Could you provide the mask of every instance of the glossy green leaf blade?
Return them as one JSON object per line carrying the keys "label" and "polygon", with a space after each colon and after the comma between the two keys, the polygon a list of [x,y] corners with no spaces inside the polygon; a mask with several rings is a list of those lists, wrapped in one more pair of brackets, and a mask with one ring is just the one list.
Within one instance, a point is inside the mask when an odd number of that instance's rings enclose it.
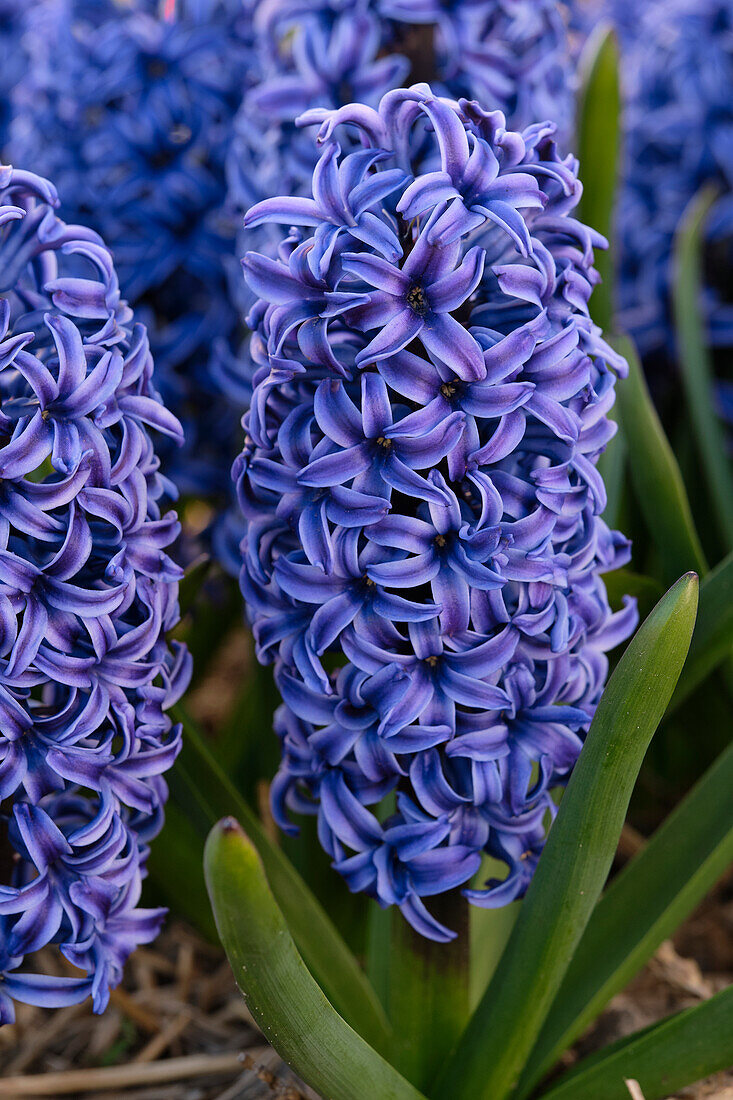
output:
{"label": "glossy green leaf blade", "polygon": [[[577,149],[583,183],[583,192],[578,209],[578,218],[604,235],[607,239],[611,238],[615,194],[618,180],[620,98],[618,69],[619,65],[618,45],[613,31],[608,27],[598,27],[585,46],[581,60],[581,88],[578,106],[578,138]],[[602,278],[592,297],[591,310],[594,319],[606,332],[611,330],[613,318],[613,272],[614,258],[610,250],[596,253],[596,266]]]}
{"label": "glossy green leaf blade", "polygon": [[626,337],[615,339],[614,346],[629,362],[629,378],[618,388],[616,404],[633,459],[629,466],[634,491],[651,538],[656,547],[667,583],[691,568],[705,574],[707,565],[694,522],[682,475],[651,399],[634,344]]}
{"label": "glossy green leaf blade", "polygon": [[683,217],[675,239],[674,254],[674,281],[673,294],[678,346],[682,379],[699,455],[718,527],[724,539],[726,552],[733,549],[733,476],[723,426],[714,408],[713,393],[714,379],[706,338],[700,301],[702,286],[702,242],[704,225],[715,195],[714,188],[704,188],[690,203]]}
{"label": "glossy green leaf blade", "polygon": [[694,573],[682,577],[660,601],[629,644],[603,694],[577,764],[568,785],[532,883],[523,902],[515,928],[493,978],[443,1076],[438,1095],[448,1100],[504,1100],[516,1085],[605,882],[616,849],[636,777],[649,742],[663,714],[687,654],[695,618],[698,584]]}
{"label": "glossy green leaf blade", "polygon": [[733,860],[733,744],[717,760],[651,838],[639,854],[616,876],[594,911],[523,1074],[516,1094],[517,1100],[529,1095],[536,1083],[592,1021],[613,996],[624,987],[705,896]]}
{"label": "glossy green leaf blade", "polygon": [[206,880],[219,934],[241,991],[254,1018],[269,1042],[298,1075],[327,1100],[362,1100],[367,1096],[388,1100],[421,1100],[421,1094],[394,1070],[333,1008],[300,956],[265,875],[264,867],[255,847],[235,820],[229,817],[215,826],[207,840],[204,859]]}
{"label": "glossy green leaf blade", "polygon": [[701,1004],[677,1014],[593,1058],[588,1068],[581,1063],[548,1092],[541,1095],[543,1100],[629,1100],[629,1091],[625,1084],[625,1078],[637,1081],[646,1100],[663,1100],[684,1087],[733,1064],[733,985]]}
{"label": "glossy green leaf blade", "polygon": [[366,1040],[383,1052],[390,1046],[390,1030],[383,1008],[353,955],[327,914],[281,849],[270,840],[261,823],[218,764],[188,714],[180,706],[173,709],[176,719],[184,723],[184,748],[175,768],[189,793],[191,810],[206,814],[207,829],[222,816],[232,813],[243,823],[264,864],[269,883],[308,967],[339,1011]]}
{"label": "glossy green leaf blade", "polygon": [[675,709],[700,685],[707,675],[733,651],[733,551],[705,577],[701,585],[699,611],[688,658],[670,704],[670,710]]}

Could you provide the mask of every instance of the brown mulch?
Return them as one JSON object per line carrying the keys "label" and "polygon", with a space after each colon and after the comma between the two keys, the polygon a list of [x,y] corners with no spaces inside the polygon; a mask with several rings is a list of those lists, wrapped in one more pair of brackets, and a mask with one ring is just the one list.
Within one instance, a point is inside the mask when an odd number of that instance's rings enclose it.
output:
{"label": "brown mulch", "polygon": [[[564,1064],[569,1067],[583,1057],[674,1012],[691,1007],[733,983],[733,872],[719,885],[672,939],[663,943],[652,960],[622,993],[616,996],[588,1032],[564,1058]],[[733,1100],[733,1068],[676,1093],[670,1100]],[[642,1093],[635,1094],[632,1086],[629,1100],[641,1100]]]}
{"label": "brown mulch", "polygon": [[[272,1049],[265,1044],[238,991],[222,951],[206,943],[180,923],[172,922],[151,948],[140,948],[129,962],[123,985],[113,993],[110,1005],[103,1015],[94,1017],[88,1004],[53,1011],[18,1005],[16,1024],[0,1029],[0,1098],[65,1096],[78,1100],[271,1100],[308,1100],[313,1095],[300,1085]],[[55,963],[50,953],[44,964],[50,969]]]}
{"label": "brown mulch", "polygon": [[[93,1016],[87,1004],[52,1012],[19,1005],[16,1025],[0,1029],[0,1098],[64,1096],[85,1100],[318,1100],[294,1076],[264,1041],[235,986],[222,951],[206,943],[179,922],[172,922],[152,948],[139,949],[129,963],[123,986],[113,994],[109,1009],[100,1017]],[[599,1020],[566,1057],[566,1064],[670,1013],[701,1001],[733,981],[733,876],[719,887],[671,941],[667,941],[626,991],[614,998]],[[733,1070],[681,1092],[673,1100],[733,1100]],[[630,1083],[630,1100],[642,1098]]]}

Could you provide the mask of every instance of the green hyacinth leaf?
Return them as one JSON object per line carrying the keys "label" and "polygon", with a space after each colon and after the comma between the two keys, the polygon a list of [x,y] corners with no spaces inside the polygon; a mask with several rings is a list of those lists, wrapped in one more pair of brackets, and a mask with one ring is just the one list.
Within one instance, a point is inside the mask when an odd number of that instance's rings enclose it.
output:
{"label": "green hyacinth leaf", "polygon": [[705,577],[701,585],[698,616],[688,658],[670,704],[670,711],[676,709],[733,650],[733,551]]}
{"label": "green hyacinth leaf", "polygon": [[628,465],[636,498],[650,536],[656,546],[665,580],[669,582],[691,568],[704,575],[707,565],[695,525],[681,472],[650,397],[636,350],[631,340],[622,336],[614,341],[614,346],[626,359],[629,365],[629,378],[618,388],[617,403],[618,413],[634,460]]}
{"label": "green hyacinth leaf", "polygon": [[[619,53],[616,37],[611,27],[599,26],[589,39],[580,60],[581,86],[578,104],[578,136],[577,149],[583,180],[583,192],[578,208],[577,218],[597,230],[610,240],[612,236],[614,206],[619,174],[620,119]],[[613,272],[615,260],[611,249],[597,252],[595,263],[602,280],[593,295],[591,309],[594,320],[607,332],[611,330],[614,312]]]}
{"label": "green hyacinth leaf", "polygon": [[681,578],[660,601],[631,641],[604,691],[541,858],[506,949],[491,982],[440,1080],[437,1096],[449,1100],[504,1100],[515,1088],[607,878],[642,759],[668,703],[687,654],[694,625],[698,592],[697,576],[689,574]]}
{"label": "green hyacinth leaf", "polygon": [[523,1100],[562,1054],[586,1028],[614,995],[624,987],[707,894],[733,860],[733,743],[717,760],[639,852],[614,879],[594,911],[520,1081],[515,1100]]}
{"label": "green hyacinth leaf", "polygon": [[547,1092],[541,1095],[542,1100],[629,1100],[630,1093],[624,1081],[631,1079],[637,1081],[646,1100],[663,1100],[685,1087],[733,1064],[733,985],[701,1004],[674,1015],[582,1062]]}
{"label": "green hyacinth leaf", "polygon": [[204,859],[206,880],[219,934],[237,982],[249,1009],[263,1034],[290,1067],[326,1100],[364,1100],[365,1096],[389,1100],[424,1100],[421,1094],[392,1068],[336,1011],[304,963],[266,878],[264,866],[254,845],[235,820],[229,817],[215,826],[207,840]]}
{"label": "green hyacinth leaf", "polygon": [[704,226],[715,196],[714,188],[705,188],[692,200],[683,216],[675,240],[673,298],[681,373],[687,406],[714,515],[727,552],[733,549],[733,472],[729,458],[724,428],[715,409],[713,395],[714,381],[712,365],[707,343],[700,299],[702,291],[702,247]]}
{"label": "green hyacinth leaf", "polygon": [[172,773],[172,787],[176,803],[207,832],[218,819],[229,814],[235,815],[244,825],[264,864],[271,888],[283,912],[305,962],[338,1010],[365,1039],[381,1051],[388,1050],[391,1040],[391,1031],[381,1004],[354,956],[325,911],[282,850],[270,840],[262,824],[231,782],[209,750],[202,735],[184,709],[179,706],[173,709],[173,716],[184,724],[184,747]]}

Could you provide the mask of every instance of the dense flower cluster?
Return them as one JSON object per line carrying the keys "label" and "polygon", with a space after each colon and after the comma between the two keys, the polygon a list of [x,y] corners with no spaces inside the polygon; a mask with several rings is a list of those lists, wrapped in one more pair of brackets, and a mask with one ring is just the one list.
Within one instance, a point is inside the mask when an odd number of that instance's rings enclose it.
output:
{"label": "dense flower cluster", "polygon": [[733,344],[733,317],[716,292],[729,291],[733,254],[733,96],[733,1],[725,0],[653,0],[641,14],[637,3],[602,0],[591,9],[612,20],[618,26],[623,49],[626,135],[625,183],[618,206],[622,323],[632,331],[644,355],[673,356],[674,337],[670,305],[673,237],[686,206],[702,186],[711,182],[721,192],[709,222],[712,278],[709,301],[712,336],[718,343]]}
{"label": "dense flower cluster", "polygon": [[[437,77],[447,94],[454,98],[464,97],[494,104],[502,110],[511,126],[520,129],[538,120],[552,119],[561,135],[566,138],[572,123],[572,101],[574,89],[563,7],[557,0],[457,0],[444,4],[437,0],[379,0],[381,14],[410,27],[416,24],[432,24]],[[402,35],[414,33],[398,27]]]}
{"label": "dense flower cluster", "polygon": [[[425,935],[440,939],[452,935],[429,914],[422,898],[469,882],[486,852],[507,863],[507,878],[466,892],[477,905],[499,906],[523,894],[536,864],[554,805],[549,791],[567,780],[608,673],[605,652],[633,629],[634,603],[611,614],[601,574],[628,560],[628,543],[604,524],[605,491],[595,463],[611,436],[615,379],[627,369],[588,317],[588,300],[594,284],[593,248],[606,242],[572,217],[581,191],[575,159],[558,155],[552,123],[507,131],[503,114],[439,98],[424,84],[387,93],[376,109],[360,104],[309,112],[302,121],[320,125],[321,151],[309,196],[265,199],[248,213],[246,225],[284,225],[277,258],[250,251],[243,263],[256,302],[249,317],[256,374],[244,449],[235,467],[246,524],[241,581],[261,660],[272,661],[284,703],[276,717],[283,761],[272,788],[274,815],[283,829],[292,829],[287,810],[317,814],[320,840],[351,888],[395,905]],[[390,798],[395,811],[385,820],[370,809]]]}
{"label": "dense flower cluster", "polygon": [[27,10],[27,0],[0,0],[0,149],[4,148],[7,140],[11,114],[10,104],[12,91],[22,76],[26,66],[26,60],[23,39],[25,29]]}
{"label": "dense flower cluster", "polygon": [[[77,1002],[91,993],[100,1012],[133,946],[154,938],[163,912],[137,907],[149,842],[161,825],[166,788],[162,775],[179,752],[180,734],[164,712],[185,687],[189,658],[181,647],[167,645],[164,634],[178,621],[178,568],[164,552],[179,530],[174,511],[162,511],[172,487],[161,474],[150,430],[181,440],[181,427],[154,390],[147,336],[122,298],[110,254],[96,233],[58,219],[56,191],[45,179],[4,166],[0,170],[0,728],[0,1024],[12,1020],[14,999],[51,1006]],[[87,977],[55,978],[34,973],[28,956],[51,942]]]}
{"label": "dense flower cluster", "polygon": [[215,371],[235,370],[239,320],[227,292],[226,262],[234,263],[235,220],[225,212],[225,157],[233,122],[249,73],[251,22],[243,0],[178,0],[172,17],[164,20],[158,0],[123,5],[113,0],[40,0],[34,15],[30,43],[32,63],[16,94],[10,154],[15,164],[31,164],[57,183],[68,218],[85,222],[101,234],[114,253],[122,290],[148,325],[160,389],[185,426],[187,444],[171,471],[183,493],[211,494],[228,490],[231,459],[238,437],[238,413],[222,395]]}
{"label": "dense flower cluster", "polygon": [[[336,0],[259,0],[254,9],[258,78],[244,99],[229,160],[230,201],[235,209],[245,211],[255,202],[276,194],[308,195],[317,155],[312,133],[300,131],[295,120],[305,110],[318,107],[336,109],[355,100],[375,107],[386,92],[406,82],[427,79],[440,94],[489,102],[503,110],[511,125],[520,128],[538,119],[553,119],[563,133],[569,129],[573,91],[566,31],[555,0]],[[265,232],[258,243],[262,250],[277,239]],[[252,244],[241,237],[242,249]]]}

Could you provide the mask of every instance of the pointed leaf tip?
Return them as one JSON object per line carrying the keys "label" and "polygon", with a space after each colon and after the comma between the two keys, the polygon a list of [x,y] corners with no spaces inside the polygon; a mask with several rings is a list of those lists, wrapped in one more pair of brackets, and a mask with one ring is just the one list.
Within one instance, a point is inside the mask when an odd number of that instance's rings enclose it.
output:
{"label": "pointed leaf tip", "polygon": [[541,859],[522,905],[513,931],[494,976],[433,1092],[444,1100],[505,1100],[515,1090],[526,1061],[547,1017],[606,880],[644,754],[669,701],[687,654],[694,626],[698,595],[698,577],[692,572],[683,575],[661,599],[631,641],[603,692],[584,746],[567,787]]}
{"label": "pointed leaf tip", "polygon": [[414,1088],[357,1033],[339,1015],[305,965],[268,882],[262,862],[252,842],[233,817],[221,819],[208,836],[205,852],[205,876],[220,938],[249,1009],[265,1037],[296,1072],[320,1094],[333,1100],[363,1100],[366,1081],[379,1100],[425,1100],[424,1096]]}
{"label": "pointed leaf tip", "polygon": [[[208,834],[205,856],[209,859],[215,848],[233,847],[241,821],[246,832],[242,832],[239,850],[243,855],[249,845],[253,846],[265,869],[267,879],[307,965],[338,1010],[350,1024],[375,1047],[382,1051],[390,1048],[391,1030],[382,1007],[353,954],[322,907],[280,847],[270,839],[262,825],[213,754],[204,737],[181,705],[177,703],[174,713],[185,729],[183,759],[177,763],[177,775],[185,778],[179,804],[182,813],[193,815],[198,807]],[[237,828],[225,833],[222,826],[223,814],[232,814]],[[256,866],[251,858],[247,861],[250,867]]]}

